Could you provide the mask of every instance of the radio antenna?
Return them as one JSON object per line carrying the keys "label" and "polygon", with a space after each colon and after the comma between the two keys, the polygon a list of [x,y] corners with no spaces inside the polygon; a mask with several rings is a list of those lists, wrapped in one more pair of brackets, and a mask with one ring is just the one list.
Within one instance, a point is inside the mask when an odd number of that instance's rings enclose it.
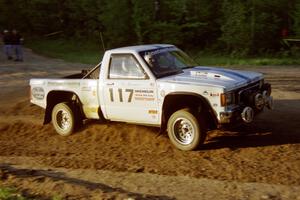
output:
{"label": "radio antenna", "polygon": [[102,31],[100,31],[100,36],[103,50],[104,53],[106,51],[104,42],[103,37]]}

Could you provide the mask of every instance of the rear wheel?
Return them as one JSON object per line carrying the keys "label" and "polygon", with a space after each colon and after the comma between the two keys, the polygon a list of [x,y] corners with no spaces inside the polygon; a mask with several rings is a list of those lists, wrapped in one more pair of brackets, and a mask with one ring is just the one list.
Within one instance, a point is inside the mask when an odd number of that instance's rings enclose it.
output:
{"label": "rear wheel", "polygon": [[173,145],[179,149],[186,151],[193,150],[195,150],[198,146],[204,142],[206,135],[206,131],[204,127],[200,127],[200,124],[198,119],[193,115],[189,109],[181,109],[172,114],[168,121],[168,125],[167,129],[168,131],[168,135]]}
{"label": "rear wheel", "polygon": [[55,129],[57,133],[63,136],[67,136],[73,133],[75,129],[75,119],[74,112],[70,103],[65,102],[55,105],[52,111],[52,122]]}

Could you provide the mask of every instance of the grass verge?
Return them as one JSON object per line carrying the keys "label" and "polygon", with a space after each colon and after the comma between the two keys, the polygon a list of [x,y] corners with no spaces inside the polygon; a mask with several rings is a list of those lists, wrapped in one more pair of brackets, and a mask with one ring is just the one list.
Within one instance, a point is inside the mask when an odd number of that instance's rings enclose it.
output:
{"label": "grass verge", "polygon": [[[11,187],[8,187],[0,186],[0,200],[39,200],[39,198],[32,198],[26,197],[19,192],[15,188]],[[62,200],[62,198],[58,196],[54,196],[50,199],[53,200]]]}
{"label": "grass verge", "polygon": [[218,65],[225,66],[240,65],[238,66],[247,65],[259,66],[264,65],[270,65],[274,66],[279,65],[300,65],[300,59],[296,56],[273,56],[269,55],[265,56],[249,57],[235,57],[223,55],[217,55],[202,53],[197,53],[195,54],[191,54],[195,60],[195,61],[201,65],[215,66]]}
{"label": "grass verge", "polygon": [[60,39],[54,40],[41,40],[31,39],[27,41],[25,46],[32,49],[34,52],[50,57],[55,58],[59,58],[69,62],[75,62],[89,64],[95,64],[101,61],[103,53],[100,48],[100,44],[96,42],[90,41],[80,41]]}
{"label": "grass verge", "polygon": [[5,187],[1,187],[0,190],[0,200],[32,200],[34,199],[27,198],[23,196],[18,192],[17,191],[15,188]]}
{"label": "grass verge", "polygon": [[[30,48],[35,52],[49,57],[58,58],[71,62],[75,62],[89,64],[97,64],[102,59],[103,51],[100,42],[88,41],[83,41],[60,39],[51,39],[44,40],[38,39],[32,40],[27,41],[26,46]],[[235,57],[219,54],[211,54],[204,52],[196,52],[194,51],[188,54],[195,59],[195,61],[200,65],[215,66],[250,65],[256,66],[259,65],[300,65],[300,61],[299,56],[295,56],[281,55],[275,56],[267,55],[269,56],[249,57]]]}

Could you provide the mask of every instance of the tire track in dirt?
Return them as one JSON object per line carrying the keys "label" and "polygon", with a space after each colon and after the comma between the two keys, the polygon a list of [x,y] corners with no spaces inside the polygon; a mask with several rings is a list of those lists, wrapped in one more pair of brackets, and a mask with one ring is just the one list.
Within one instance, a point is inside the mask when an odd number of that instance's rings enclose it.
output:
{"label": "tire track in dirt", "polygon": [[[114,172],[103,170],[91,170],[55,168],[48,168],[38,167],[35,161],[24,157],[27,163],[33,161],[34,165],[22,165],[0,164],[0,178],[6,182],[13,184],[20,188],[26,188],[36,195],[33,197],[52,196],[54,191],[65,199],[118,199],[122,200],[137,199],[141,200],[146,199],[158,199],[162,200],[181,199],[195,200],[202,199],[210,200],[245,199],[253,200],[262,199],[300,200],[300,186],[292,186],[268,184],[256,183],[247,183],[211,180],[209,179],[197,179],[184,176],[164,176],[146,173]],[[14,157],[9,157],[10,163]],[[0,157],[0,161],[6,158]]]}

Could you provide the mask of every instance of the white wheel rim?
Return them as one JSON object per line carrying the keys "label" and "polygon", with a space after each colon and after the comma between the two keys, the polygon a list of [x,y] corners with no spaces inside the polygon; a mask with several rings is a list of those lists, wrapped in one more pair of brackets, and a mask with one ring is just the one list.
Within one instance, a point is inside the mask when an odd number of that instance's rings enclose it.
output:
{"label": "white wheel rim", "polygon": [[173,130],[176,141],[183,145],[186,145],[191,144],[194,139],[195,135],[195,130],[193,125],[192,122],[185,118],[177,118],[175,122],[173,124]]}
{"label": "white wheel rim", "polygon": [[62,109],[58,110],[58,111],[56,115],[56,120],[59,127],[60,128],[65,131],[68,130],[71,125],[71,117],[69,113]]}

